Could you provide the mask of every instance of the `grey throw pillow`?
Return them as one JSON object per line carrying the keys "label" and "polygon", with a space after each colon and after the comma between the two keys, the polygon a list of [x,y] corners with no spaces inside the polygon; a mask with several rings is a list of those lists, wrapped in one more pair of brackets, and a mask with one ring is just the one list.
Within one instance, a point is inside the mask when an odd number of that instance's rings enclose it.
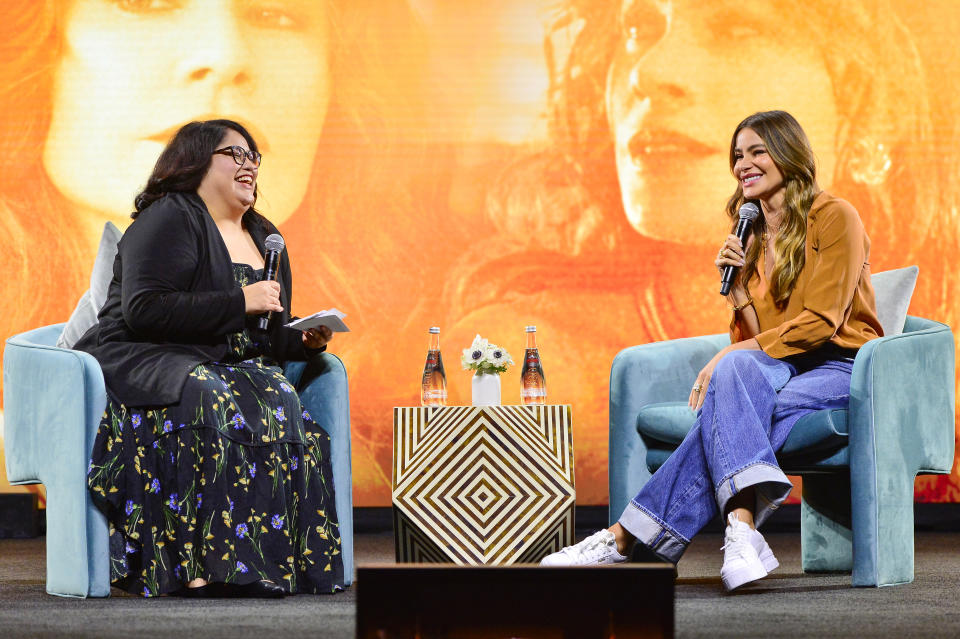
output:
{"label": "grey throw pillow", "polygon": [[56,343],[60,348],[72,348],[87,330],[97,322],[97,316],[106,300],[109,287],[113,274],[113,266],[122,232],[111,222],[106,222],[101,238],[90,279],[90,287],[82,296]]}
{"label": "grey throw pillow", "polygon": [[908,267],[876,273],[872,275],[871,281],[875,291],[878,317],[886,336],[902,334],[908,309],[918,274],[918,267],[914,265]]}

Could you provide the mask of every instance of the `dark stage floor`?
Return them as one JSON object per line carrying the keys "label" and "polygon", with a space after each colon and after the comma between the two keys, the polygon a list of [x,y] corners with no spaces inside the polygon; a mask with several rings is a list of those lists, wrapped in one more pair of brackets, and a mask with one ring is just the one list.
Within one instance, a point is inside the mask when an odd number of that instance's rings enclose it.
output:
{"label": "dark stage floor", "polygon": [[[734,594],[724,593],[719,578],[722,538],[717,533],[700,535],[680,564],[676,592],[676,636],[681,637],[937,637],[960,637],[960,533],[917,533],[916,580],[910,585],[879,589],[851,589],[848,575],[805,575],[800,571],[798,534],[773,532],[767,536],[782,566],[765,580]],[[276,637],[309,636],[345,638],[354,636],[355,593],[350,591],[334,596],[297,596],[278,601],[234,600],[187,600],[165,597],[149,601],[116,592],[110,599],[73,600],[48,596],[44,590],[44,538],[32,540],[0,540],[0,635],[5,638],[26,636],[153,637]],[[388,533],[358,535],[355,554],[359,564],[393,562],[392,536]]]}

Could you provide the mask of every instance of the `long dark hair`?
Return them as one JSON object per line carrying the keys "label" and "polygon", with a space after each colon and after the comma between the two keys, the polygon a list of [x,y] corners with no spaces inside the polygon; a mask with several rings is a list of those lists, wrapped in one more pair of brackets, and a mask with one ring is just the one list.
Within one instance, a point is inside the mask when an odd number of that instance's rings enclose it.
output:
{"label": "long dark hair", "polygon": [[[256,142],[245,128],[235,121],[224,119],[216,119],[199,122],[191,122],[180,128],[160,155],[148,180],[146,187],[135,198],[135,211],[130,215],[134,219],[145,208],[168,193],[175,192],[195,192],[199,187],[211,164],[213,152],[218,149],[228,130],[236,131],[245,139],[251,151],[259,152]],[[257,192],[255,186],[254,201],[256,201]]]}

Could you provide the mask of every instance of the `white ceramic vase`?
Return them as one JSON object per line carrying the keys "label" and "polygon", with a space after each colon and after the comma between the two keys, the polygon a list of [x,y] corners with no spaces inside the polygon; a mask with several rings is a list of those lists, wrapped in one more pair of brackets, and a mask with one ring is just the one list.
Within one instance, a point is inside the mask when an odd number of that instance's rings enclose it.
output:
{"label": "white ceramic vase", "polygon": [[501,386],[499,374],[482,374],[474,373],[472,380],[472,405],[477,406],[483,406],[500,405],[501,401]]}

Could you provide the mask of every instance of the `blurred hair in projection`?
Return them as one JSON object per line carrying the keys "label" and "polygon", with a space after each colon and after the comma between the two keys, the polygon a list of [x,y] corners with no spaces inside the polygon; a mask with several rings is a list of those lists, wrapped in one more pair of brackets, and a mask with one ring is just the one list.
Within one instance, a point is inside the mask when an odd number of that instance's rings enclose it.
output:
{"label": "blurred hair in projection", "polygon": [[[736,186],[727,164],[729,138],[737,123],[750,113],[781,108],[795,115],[808,134],[817,157],[819,186],[856,205],[872,240],[871,260],[873,272],[919,263],[920,275],[910,312],[956,325],[957,277],[950,258],[958,253],[957,150],[950,141],[952,113],[933,106],[924,65],[911,34],[887,0],[794,3],[786,0],[750,5],[728,0],[706,3],[689,0],[565,0],[555,11],[545,46],[551,74],[547,113],[551,144],[519,158],[504,169],[496,191],[488,196],[488,214],[512,253],[485,260],[479,253],[468,256],[448,285],[454,316],[472,311],[472,322],[486,316],[508,326],[532,319],[501,302],[509,296],[514,307],[553,308],[556,321],[538,319],[545,334],[554,329],[576,343],[580,365],[595,374],[560,391],[583,396],[587,414],[606,412],[606,370],[618,350],[634,343],[717,332],[727,317],[722,301],[706,294],[715,287],[711,256],[731,226],[724,207]],[[602,331],[564,325],[563,310],[589,303],[599,304]],[[597,422],[579,443],[602,457],[606,433]],[[604,463],[588,462],[586,483],[603,482]],[[938,489],[941,498],[960,499],[960,490],[956,486]],[[930,477],[917,482],[921,486],[958,480]],[[485,315],[476,310],[481,303],[492,309]]]}
{"label": "blurred hair in projection", "polygon": [[301,254],[299,304],[336,301],[355,313],[376,304],[375,293],[365,294],[347,259],[369,259],[357,245],[358,237],[386,250],[392,246],[389,221],[417,216],[426,225],[443,211],[418,202],[417,180],[444,159],[426,150],[425,50],[421,25],[405,0],[292,0],[285,2],[194,0],[172,3],[142,3],[105,0],[9,0],[0,9],[0,38],[6,53],[0,60],[0,218],[3,228],[4,312],[0,332],[5,336],[47,324],[66,321],[87,283],[103,223],[109,220],[124,228],[163,146],[180,126],[190,121],[224,117],[239,121],[258,140],[263,154],[257,207],[286,233],[292,255]]}
{"label": "blurred hair in projection", "polygon": [[13,0],[3,5],[0,36],[11,53],[0,62],[0,141],[6,151],[0,156],[0,207],[4,229],[5,301],[18,312],[4,314],[4,336],[46,323],[65,321],[87,282],[102,224],[109,219],[123,227],[163,145],[186,122],[224,116],[246,125],[263,146],[264,163],[258,207],[276,224],[299,218],[301,226],[326,228],[375,205],[386,215],[392,206],[408,207],[403,179],[422,158],[420,131],[390,124],[397,121],[417,124],[421,108],[417,73],[398,73],[399,57],[406,66],[422,56],[415,19],[403,0],[358,0],[292,1],[282,5],[195,0],[162,6],[94,0]]}

